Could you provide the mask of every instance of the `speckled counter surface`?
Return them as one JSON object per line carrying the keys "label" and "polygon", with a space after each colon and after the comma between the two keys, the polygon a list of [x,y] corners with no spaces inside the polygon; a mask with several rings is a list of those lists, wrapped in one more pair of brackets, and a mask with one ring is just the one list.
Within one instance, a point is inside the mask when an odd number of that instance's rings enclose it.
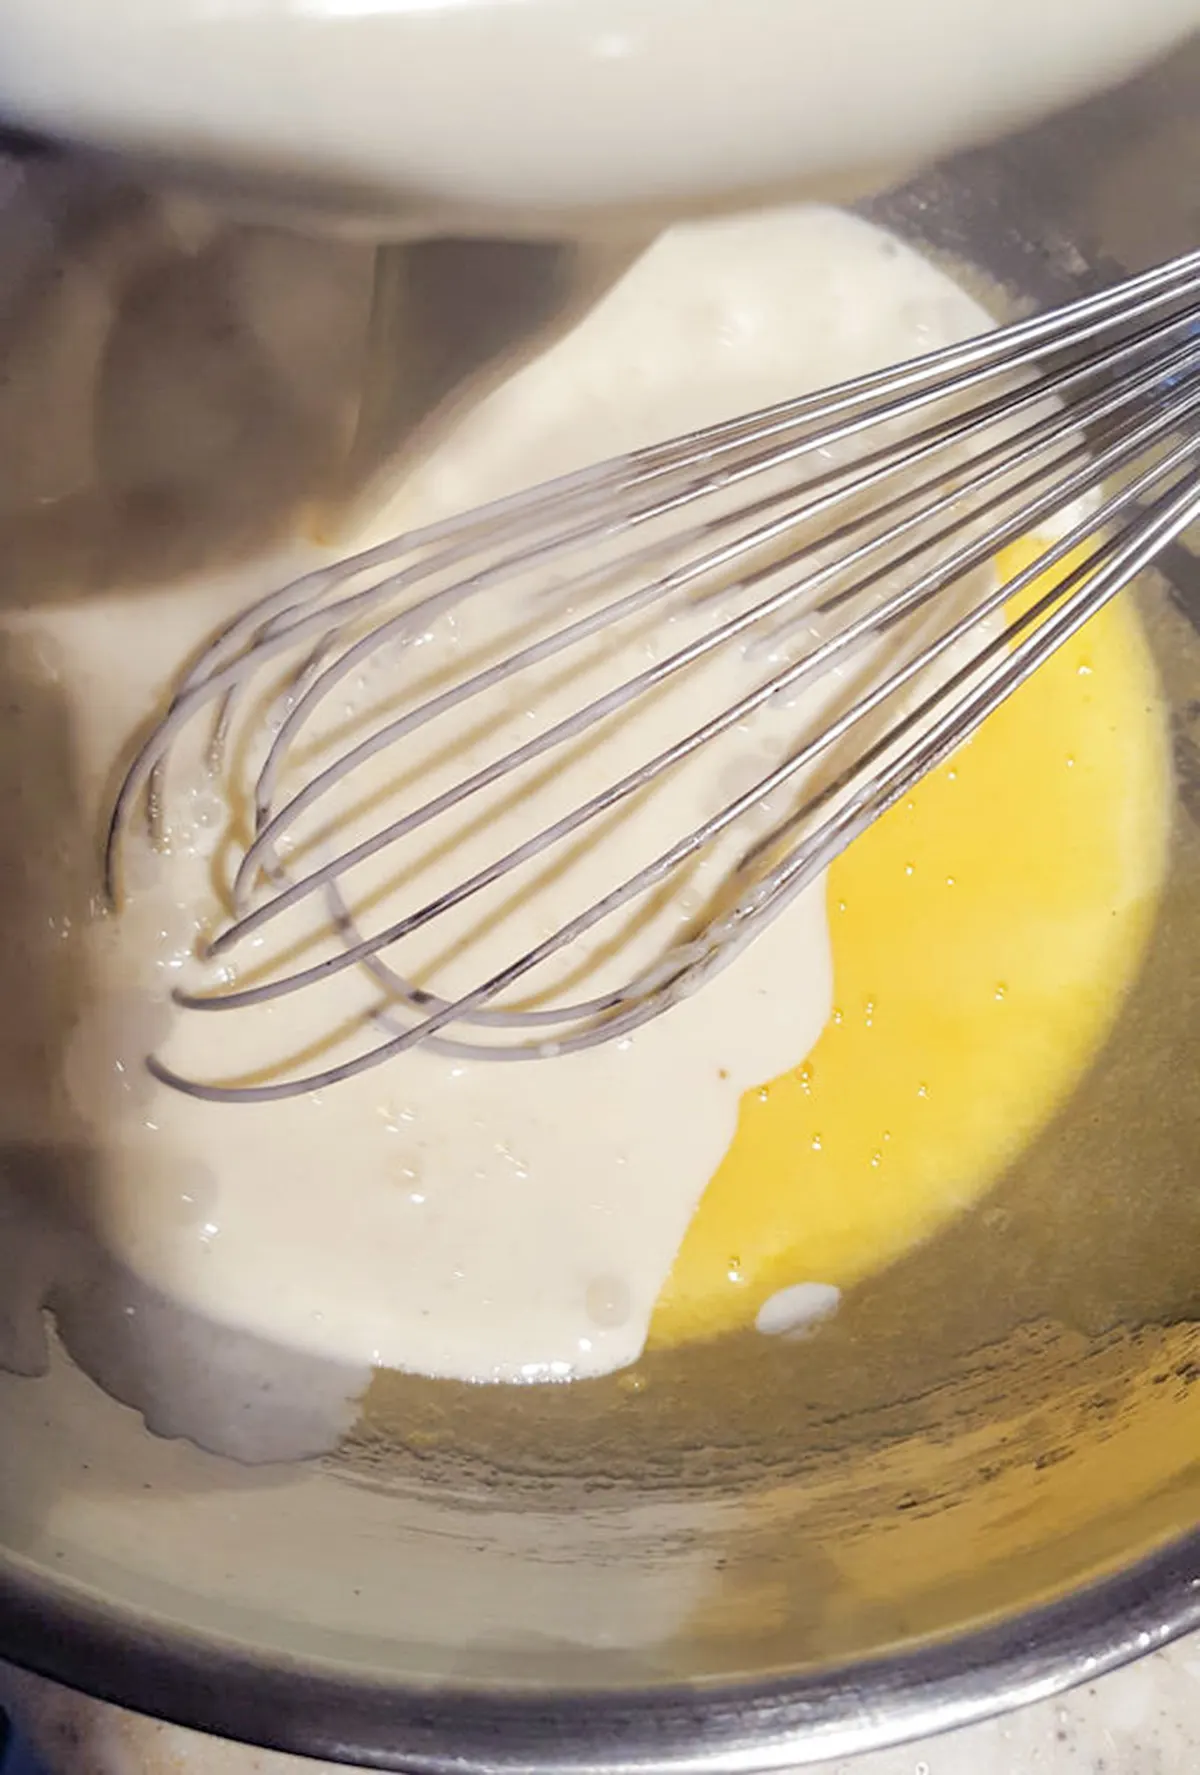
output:
{"label": "speckled counter surface", "polygon": [[[1194,1636],[1097,1682],[999,1719],[905,1747],[822,1766],[827,1775],[1083,1775],[1196,1775],[1200,1770],[1200,1638]],[[0,1669],[0,1696],[44,1755],[49,1775],[340,1775],[330,1766],[226,1744],[120,1712]]]}

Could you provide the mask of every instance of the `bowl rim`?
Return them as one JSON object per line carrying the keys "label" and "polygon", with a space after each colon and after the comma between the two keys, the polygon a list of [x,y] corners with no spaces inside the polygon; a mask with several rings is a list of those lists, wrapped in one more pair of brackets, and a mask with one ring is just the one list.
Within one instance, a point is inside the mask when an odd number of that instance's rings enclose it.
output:
{"label": "bowl rim", "polygon": [[0,1656],[17,1668],[168,1723],[267,1749],[368,1769],[438,1775],[763,1775],[905,1742],[972,1723],[1092,1680],[1200,1627],[1200,1532],[1197,1526],[1129,1566],[1048,1602],[946,1639],[922,1642],[876,1658],[791,1677],[588,1691],[394,1684],[354,1676],[320,1661],[267,1660],[214,1636],[192,1634],[106,1606],[88,1591],[0,1562]]}

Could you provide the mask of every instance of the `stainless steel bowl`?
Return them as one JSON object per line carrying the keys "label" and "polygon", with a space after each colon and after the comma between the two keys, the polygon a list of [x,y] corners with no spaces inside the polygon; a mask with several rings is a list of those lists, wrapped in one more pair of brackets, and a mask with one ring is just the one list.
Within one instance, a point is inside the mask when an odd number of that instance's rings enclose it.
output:
{"label": "stainless steel bowl", "polygon": [[[464,1775],[538,1770],[749,1771],[794,1766],[969,1720],[1098,1673],[1200,1623],[1200,785],[1200,561],[1182,547],[1142,599],[1175,722],[1178,804],[1172,873],[1144,970],[1110,1042],[1074,1100],[980,1208],[855,1294],[819,1344],[781,1347],[748,1337],[644,1360],[635,1374],[561,1389],[488,1390],[381,1374],[336,1457],[250,1469],[157,1436],[60,1356],[41,1377],[0,1376],[0,1656],[107,1698],[217,1733],[375,1768]],[[373,273],[357,248],[288,245],[291,290],[326,291],[318,334],[332,353],[302,441],[263,395],[260,432],[239,441],[242,480],[261,474],[255,524],[229,488],[203,501],[191,457],[167,471],[144,441],[148,396],[133,369],[106,383],[106,446],[71,477],[36,429],[64,410],[31,398],[20,468],[0,510],[6,600],[72,595],[138,570],[150,581],[216,550],[253,548],[343,462],[348,409]],[[869,207],[976,281],[998,308],[1046,301],[1177,251],[1200,239],[1200,48],[1194,44],[1149,78],[1001,147],[968,155]],[[25,1069],[32,1132],[0,1153],[10,1206],[60,1163]],[[52,1059],[63,1013],[27,971],[4,1056],[34,1046]],[[168,277],[175,252],[227,293],[230,246],[176,232],[129,275]],[[547,325],[562,321],[579,289],[567,248],[532,275]],[[95,240],[64,205],[57,291]],[[215,402],[210,377],[183,377],[199,323],[169,354],[185,400]],[[5,903],[5,968],[39,908]],[[529,330],[517,322],[465,368],[494,368]],[[34,744],[59,744],[52,688]],[[36,464],[45,482],[65,477],[48,520]],[[416,406],[434,414],[460,372]],[[38,815],[60,831],[70,802]],[[132,200],[106,195],[109,223]]]}

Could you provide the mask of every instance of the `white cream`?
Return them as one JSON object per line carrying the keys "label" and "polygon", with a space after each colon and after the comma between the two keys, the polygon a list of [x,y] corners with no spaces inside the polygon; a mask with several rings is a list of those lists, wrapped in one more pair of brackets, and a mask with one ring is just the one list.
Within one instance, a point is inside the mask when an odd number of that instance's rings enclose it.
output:
{"label": "white cream", "polygon": [[841,1290],[834,1285],[814,1282],[800,1282],[780,1289],[763,1302],[756,1315],[755,1326],[760,1333],[790,1341],[805,1337],[822,1321],[836,1312],[841,1302]]}
{"label": "white cream", "polygon": [[[102,1154],[91,1207],[95,1234],[111,1262],[154,1301],[155,1397],[170,1401],[170,1427],[186,1429],[190,1399],[210,1446],[222,1444],[219,1402],[195,1380],[197,1356],[233,1333],[281,1352],[278,1398],[299,1383],[283,1357],[306,1351],[345,1400],[378,1364],[461,1378],[511,1381],[600,1374],[634,1361],[691,1215],[732,1136],[741,1093],[804,1059],[831,1007],[830,955],[819,882],[705,990],[620,1044],[533,1064],[460,1064],[420,1051],[317,1095],[258,1107],[197,1103],[154,1083],[138,1066],[147,1045],[190,1074],[215,1079],[318,1042],[371,999],[357,973],[252,1014],[173,1013],[166,994],[180,979],[204,976],[186,957],[198,924],[219,917],[207,878],[222,808],[184,759],[167,800],[168,855],[132,849],[128,911],[97,925],[90,944],[91,996],[66,1058],[68,1087]],[[614,451],[721,418],[978,331],[987,316],[940,272],[879,230],[830,210],[787,210],[672,231],[573,333],[466,416],[379,516],[372,535],[383,536]],[[78,759],[96,815],[129,737],[185,658],[249,596],[246,576],[179,589],[155,601],[114,596],[18,620],[52,655],[73,712]],[[685,829],[817,716],[836,683],[786,706],[773,705],[713,763],[708,754],[585,855],[566,882],[526,900],[450,969],[450,985],[466,986],[659,849],[673,820]],[[741,649],[729,649],[539,792],[538,813],[554,814],[758,680]],[[461,651],[492,643],[488,612],[467,607],[419,647],[376,663],[350,695],[349,714],[389,688],[388,672],[460,670]],[[591,657],[584,676],[534,697],[542,723],[594,681],[639,669],[668,640],[652,625]],[[406,888],[405,909],[416,892],[531,831],[522,799]],[[415,743],[373,768],[380,792],[394,795],[397,772],[415,768],[423,784],[461,775],[472,754],[459,732],[441,764]],[[651,957],[688,913],[675,898],[660,919],[633,936],[625,960]],[[701,901],[742,848],[743,831],[686,888]],[[71,1348],[103,1376],[112,1358],[88,1352],[88,1315],[75,1312]],[[321,918],[316,901],[282,932],[308,942]],[[257,590],[296,570],[295,558],[255,569]],[[523,701],[507,713],[505,731],[520,735],[531,725]],[[181,1400],[169,1386],[173,1364],[193,1377]],[[124,1394],[140,1384],[123,1358]]]}
{"label": "white cream", "polygon": [[270,180],[281,198],[377,214],[402,231],[586,228],[594,212],[640,210],[667,219],[696,204],[734,204],[797,193],[844,197],[955,147],[984,140],[1129,74],[1200,24],[1200,0],[1009,0],[1003,5],[950,0],[622,0],[181,0],[7,0],[0,14],[0,113],[9,121],[178,164],[224,169],[223,186],[241,195],[250,176]]}

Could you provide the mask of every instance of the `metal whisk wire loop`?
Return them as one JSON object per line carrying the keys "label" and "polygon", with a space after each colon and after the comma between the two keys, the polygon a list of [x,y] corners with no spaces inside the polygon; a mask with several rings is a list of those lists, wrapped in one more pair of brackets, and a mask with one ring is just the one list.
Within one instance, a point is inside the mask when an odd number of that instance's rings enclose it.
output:
{"label": "metal whisk wire loop", "polygon": [[[178,992],[188,1011],[247,1013],[366,969],[374,995],[360,1046],[329,1064],[256,1080],[206,1084],[151,1061],[165,1083],[211,1101],[271,1101],[325,1088],[422,1045],[460,1058],[526,1061],[626,1037],[721,970],[864,830],[962,742],[1067,640],[1200,518],[1200,252],[1065,307],[868,376],[594,465],[310,572],[244,611],[180,677],[165,713],[141,743],[114,804],[105,855],[109,896],[118,898],[120,845],[140,800],[158,828],[170,795],[168,756],[187,728],[206,721],[210,766],[222,772],[245,729],[260,735],[247,788],[250,829],[230,876],[228,921],[210,937],[208,956],[232,961],[314,907],[336,940],[311,961],[290,951],[214,990]],[[484,977],[443,992],[400,971],[398,952],[586,841],[603,845],[605,825],[772,708],[854,672],[858,677],[750,781]],[[528,832],[423,896],[389,902],[369,929],[351,883],[455,818],[486,822],[488,802],[592,746],[735,648],[746,665],[745,689],[556,813],[527,795]],[[617,683],[581,676],[582,694],[521,736],[500,725],[498,747],[451,779],[412,784],[379,822],[340,838],[337,811],[375,773],[525,687],[551,682],[651,622],[671,641]],[[533,993],[534,975],[680,880],[697,857],[734,843],[726,893],[649,962],[583,996]],[[407,656],[438,625],[458,622],[510,637],[482,652],[465,647],[462,673],[398,694]],[[383,662],[387,692],[331,746],[340,700]],[[1014,543],[1030,544],[1030,558],[998,581],[993,564]]]}

